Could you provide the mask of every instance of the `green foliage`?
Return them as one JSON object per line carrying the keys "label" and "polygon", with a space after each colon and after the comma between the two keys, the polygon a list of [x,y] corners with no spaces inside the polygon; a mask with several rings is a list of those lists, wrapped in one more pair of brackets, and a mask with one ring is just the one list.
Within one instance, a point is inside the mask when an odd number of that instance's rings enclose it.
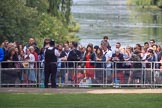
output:
{"label": "green foliage", "polygon": [[78,32],[80,29],[80,24],[74,20],[74,19],[71,15],[70,17],[70,21],[71,21],[68,26],[69,33],[70,32]]}
{"label": "green foliage", "polygon": [[70,20],[71,10],[72,0],[48,0],[49,2],[49,7],[48,12],[52,15],[56,17],[61,18],[64,23],[65,24],[69,24]]}
{"label": "green foliage", "polygon": [[159,0],[157,3],[158,6],[162,6],[162,0]]}
{"label": "green foliage", "polygon": [[49,7],[48,12],[52,15],[56,17],[60,16],[59,15],[59,6],[61,2],[61,0],[48,0],[49,2]]}
{"label": "green foliage", "polygon": [[70,39],[77,40],[79,39],[75,36],[75,33],[71,33],[70,29],[69,31],[69,26],[76,29],[75,31],[78,31],[78,25],[72,23],[75,22],[71,17],[70,19],[71,13],[71,9],[70,11],[71,5],[71,0],[0,0],[0,28],[0,38],[0,42],[4,41],[4,39],[8,39],[10,41],[18,41],[23,43],[27,41],[29,37],[35,37],[35,38],[40,46],[41,45],[44,38],[49,37],[54,39],[58,42],[63,42],[68,41],[64,39],[72,40]]}
{"label": "green foliage", "polygon": [[153,5],[152,0],[136,0],[136,4],[139,5],[152,5],[152,3]]}
{"label": "green foliage", "polygon": [[134,5],[145,6],[155,5],[156,6],[162,6],[162,0],[128,0],[128,4],[130,5]]}
{"label": "green foliage", "polygon": [[26,0],[26,6],[34,8],[38,10],[38,12],[47,12],[47,10],[49,6],[48,0]]}
{"label": "green foliage", "polygon": [[62,2],[62,11],[64,14],[65,20],[66,18],[66,23],[68,24],[70,20],[71,10],[72,0],[62,0],[65,2]]}
{"label": "green foliage", "polygon": [[22,40],[26,38],[27,38],[32,35],[32,32],[33,26],[34,28],[37,23],[37,16],[38,12],[34,8],[26,7],[24,1],[18,0],[1,0],[0,7],[0,36],[2,37],[0,41],[1,42],[6,38],[10,40],[10,41],[17,40]]}
{"label": "green foliage", "polygon": [[39,24],[37,28],[38,34],[39,37],[40,35],[40,38],[49,37],[54,39],[58,41],[56,42],[63,42],[63,35],[64,37],[67,33],[68,35],[68,29],[65,27],[64,27],[63,23],[59,20],[57,18],[45,13],[42,14],[40,19],[41,19]]}

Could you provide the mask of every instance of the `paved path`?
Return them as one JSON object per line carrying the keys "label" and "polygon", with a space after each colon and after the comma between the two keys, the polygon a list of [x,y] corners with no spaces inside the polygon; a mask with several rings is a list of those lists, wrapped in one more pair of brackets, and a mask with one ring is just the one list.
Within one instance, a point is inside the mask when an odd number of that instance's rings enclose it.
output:
{"label": "paved path", "polygon": [[50,88],[46,89],[42,88],[0,88],[0,93],[49,93],[60,94],[64,93],[71,94],[86,93],[95,94],[112,94],[116,93],[121,94],[127,94],[134,93],[138,94],[145,93],[162,93],[162,89],[92,89],[76,88],[71,88],[73,89],[67,88],[60,88],[54,89]]}

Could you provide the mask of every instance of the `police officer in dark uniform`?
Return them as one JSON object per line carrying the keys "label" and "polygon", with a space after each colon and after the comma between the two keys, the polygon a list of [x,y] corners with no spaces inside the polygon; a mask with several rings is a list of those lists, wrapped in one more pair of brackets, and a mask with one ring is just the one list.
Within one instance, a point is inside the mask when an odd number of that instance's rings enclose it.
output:
{"label": "police officer in dark uniform", "polygon": [[45,73],[45,83],[44,81],[45,88],[48,88],[48,84],[50,75],[51,75],[51,88],[56,88],[56,80],[57,66],[57,57],[61,56],[60,55],[57,49],[54,48],[55,43],[52,39],[50,42],[50,47],[45,50],[45,69],[44,67],[45,71],[44,69]]}

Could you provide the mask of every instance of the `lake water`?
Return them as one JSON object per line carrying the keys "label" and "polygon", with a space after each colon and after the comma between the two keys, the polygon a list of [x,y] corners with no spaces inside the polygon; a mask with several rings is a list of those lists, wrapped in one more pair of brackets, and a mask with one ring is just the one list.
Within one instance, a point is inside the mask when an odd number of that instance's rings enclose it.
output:
{"label": "lake water", "polygon": [[127,6],[126,4],[126,0],[73,0],[72,12],[76,21],[80,23],[81,28],[77,35],[81,38],[80,43],[85,46],[89,43],[93,43],[95,45],[99,45],[102,38],[106,35],[110,38],[110,42],[111,46],[115,46],[116,41],[117,42],[121,42],[122,46],[130,45],[133,46],[137,43],[143,44],[145,42],[150,40],[151,39],[155,39],[158,44],[162,44],[162,10],[157,10],[139,9],[138,7],[132,6]]}

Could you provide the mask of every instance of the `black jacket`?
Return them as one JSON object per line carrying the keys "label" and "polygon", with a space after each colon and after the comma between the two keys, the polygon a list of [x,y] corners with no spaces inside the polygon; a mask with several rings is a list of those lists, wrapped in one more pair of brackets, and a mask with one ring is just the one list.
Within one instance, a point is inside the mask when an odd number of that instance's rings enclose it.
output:
{"label": "black jacket", "polygon": [[[75,49],[71,50],[67,59],[67,61],[79,61],[81,60],[81,52],[78,50]],[[75,65],[71,62],[72,63],[69,62],[69,67],[73,67]],[[77,65],[76,63],[75,66]]]}
{"label": "black jacket", "polygon": [[[115,53],[113,54],[112,55],[112,60],[115,56],[116,57],[120,60],[118,61],[124,61],[124,59],[123,54],[119,53],[118,57]],[[116,66],[118,68],[123,68],[123,63],[117,63]]]}

